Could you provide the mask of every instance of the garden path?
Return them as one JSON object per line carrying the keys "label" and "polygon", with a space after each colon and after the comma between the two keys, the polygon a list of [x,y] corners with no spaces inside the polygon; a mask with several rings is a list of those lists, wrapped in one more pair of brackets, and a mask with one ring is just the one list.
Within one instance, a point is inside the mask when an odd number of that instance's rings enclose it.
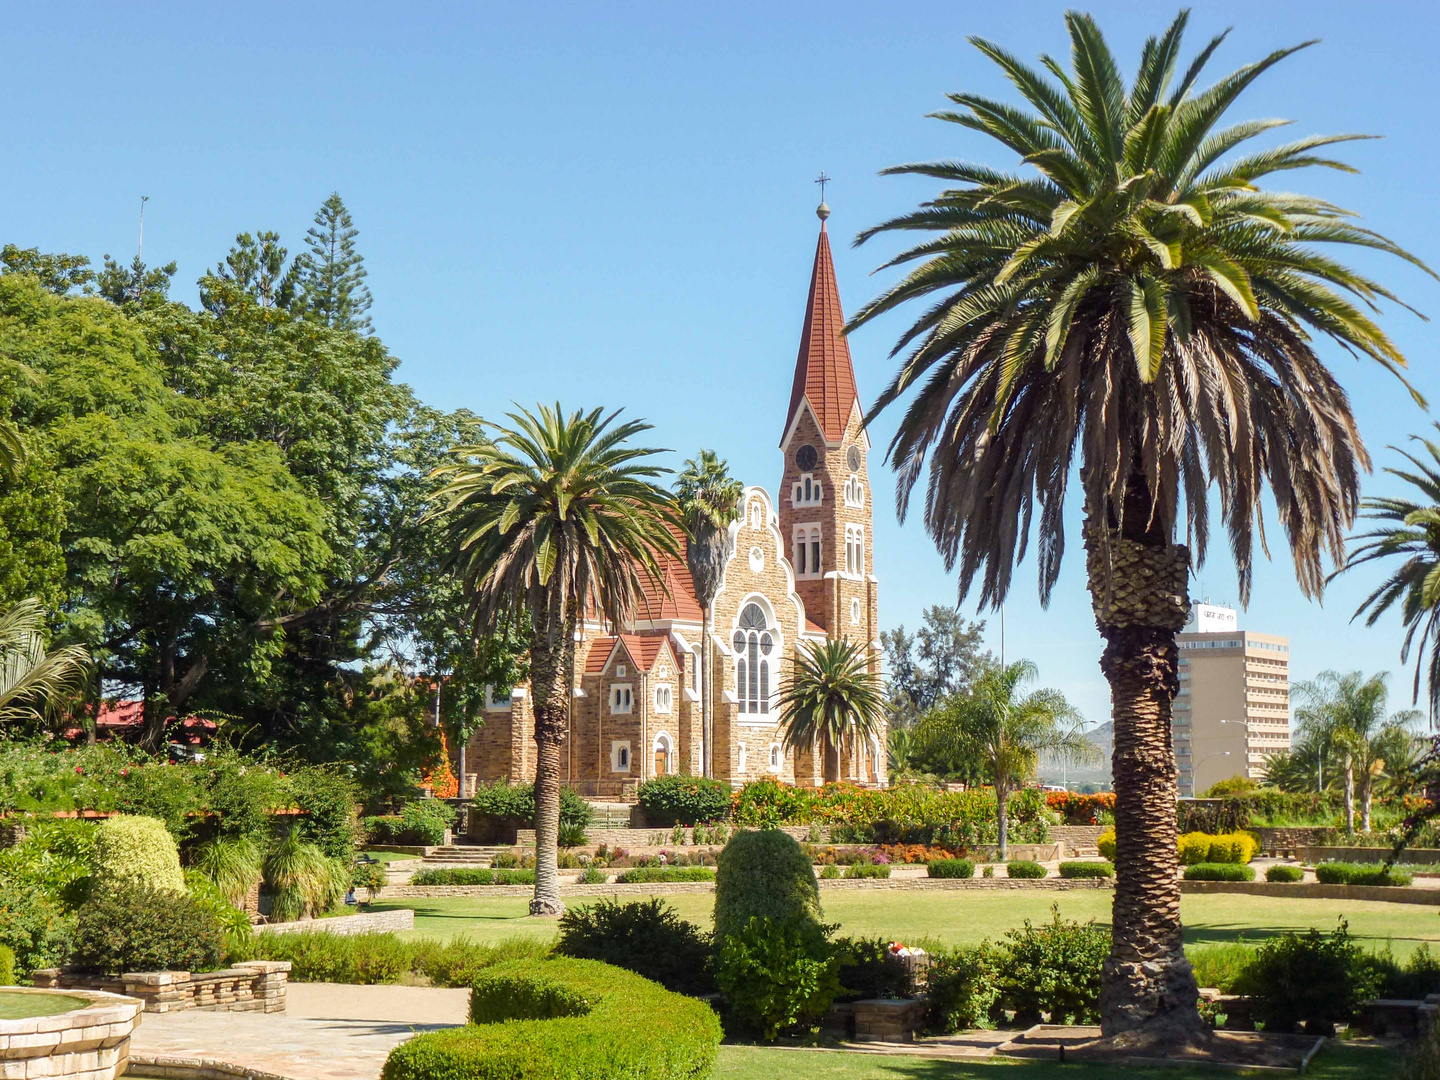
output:
{"label": "garden path", "polygon": [[195,1012],[146,1014],[132,1039],[132,1059],[179,1058],[224,1062],[290,1080],[376,1080],[391,1049],[416,1034],[465,1023],[470,990],[384,985],[367,986],[294,982],[288,986],[286,1014]]}

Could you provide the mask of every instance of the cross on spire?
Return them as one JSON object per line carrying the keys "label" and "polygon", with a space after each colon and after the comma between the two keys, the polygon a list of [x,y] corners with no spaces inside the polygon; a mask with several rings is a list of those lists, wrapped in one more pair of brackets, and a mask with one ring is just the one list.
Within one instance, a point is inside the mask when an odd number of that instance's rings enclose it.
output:
{"label": "cross on spire", "polygon": [[830,209],[825,201],[825,185],[832,179],[822,171],[819,176],[814,182],[820,186],[821,192],[821,201],[816,210],[817,217],[822,221],[822,232],[826,220],[830,214]]}
{"label": "cross on spire", "polygon": [[822,171],[819,176],[814,182],[820,186],[821,202],[824,203],[825,193],[825,185],[832,179]]}

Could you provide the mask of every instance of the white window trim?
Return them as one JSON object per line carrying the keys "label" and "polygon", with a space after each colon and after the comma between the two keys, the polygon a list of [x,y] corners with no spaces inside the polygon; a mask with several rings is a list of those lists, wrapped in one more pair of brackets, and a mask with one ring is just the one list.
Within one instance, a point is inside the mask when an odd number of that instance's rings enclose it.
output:
{"label": "white window trim", "polygon": [[494,694],[494,686],[486,683],[485,690],[484,707],[486,711],[510,711],[515,693],[513,688],[510,696],[504,699],[495,699]]}
{"label": "white window trim", "polygon": [[658,732],[652,742],[652,756],[663,748],[666,755],[666,769],[664,775],[674,775],[677,771],[678,761],[674,743],[666,731]]}
{"label": "white window trim", "polygon": [[[628,773],[632,771],[633,763],[633,755],[630,742],[626,740],[612,741],[611,748],[611,772]],[[625,756],[625,762],[622,767],[620,760],[622,750]]]}
{"label": "white window trim", "polygon": [[[630,715],[633,711],[633,686],[627,683],[621,684],[611,684],[608,698],[610,715]],[[624,691],[627,699],[622,709],[619,705],[617,691]]]}
{"label": "white window trim", "polygon": [[[845,555],[844,568],[840,576],[853,580],[865,580],[865,527],[857,524],[846,524],[845,529]],[[858,565],[852,569],[852,553],[853,549],[858,549]]]}
{"label": "white window trim", "polygon": [[783,748],[779,742],[770,744],[769,754],[768,771],[773,774],[778,774],[783,771],[784,763],[784,753]]}
{"label": "white window trim", "polygon": [[[800,473],[797,479],[792,485],[791,494],[792,507],[813,507],[823,505],[825,483],[815,477],[813,472]],[[804,493],[807,480],[811,486],[811,496],[807,499]]]}
{"label": "white window trim", "polygon": [[823,527],[817,523],[800,523],[793,526],[792,547],[792,566],[798,580],[820,579],[823,573],[820,567],[820,560],[815,557],[815,544],[823,542]]}
{"label": "white window trim", "polygon": [[851,474],[848,478],[844,487],[844,502],[847,507],[860,508],[864,507],[864,485],[857,474]]}
{"label": "white window trim", "polygon": [[850,602],[850,621],[852,625],[859,625],[862,620],[862,606],[860,598],[852,598]]}
{"label": "white window trim", "polygon": [[661,684],[654,687],[654,710],[657,715],[668,715],[672,712],[673,694],[672,688],[667,684]]}

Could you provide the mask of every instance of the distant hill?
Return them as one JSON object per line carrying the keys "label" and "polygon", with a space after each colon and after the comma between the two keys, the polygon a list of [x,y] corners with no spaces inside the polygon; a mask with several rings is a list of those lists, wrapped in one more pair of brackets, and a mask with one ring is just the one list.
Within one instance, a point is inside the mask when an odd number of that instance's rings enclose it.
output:
{"label": "distant hill", "polygon": [[1096,747],[1104,758],[1100,765],[1082,766],[1069,765],[1068,770],[1055,755],[1042,755],[1038,770],[1043,783],[1058,785],[1067,781],[1072,787],[1077,784],[1099,784],[1108,788],[1111,783],[1111,760],[1113,752],[1113,722],[1108,721],[1086,732],[1086,736]]}

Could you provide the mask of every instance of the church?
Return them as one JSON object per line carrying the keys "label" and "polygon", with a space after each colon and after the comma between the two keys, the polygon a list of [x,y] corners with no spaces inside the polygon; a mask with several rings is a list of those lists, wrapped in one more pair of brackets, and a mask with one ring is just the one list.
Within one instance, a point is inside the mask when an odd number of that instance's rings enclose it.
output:
{"label": "church", "polygon": [[[733,551],[714,605],[709,671],[714,748],[704,748],[699,663],[703,613],[684,559],[662,559],[663,587],[651,587],[629,626],[616,627],[586,622],[577,645],[573,702],[561,762],[562,781],[586,798],[631,801],[642,782],[664,774],[703,775],[708,757],[713,776],[737,786],[763,777],[807,787],[823,782],[820,748],[788,753],[782,743],[777,702],[788,661],[800,644],[840,635],[868,646],[874,672],[880,665],[876,578],[873,573],[869,450],[826,228],[829,209],[823,201],[817,211],[821,223],[790,398],[779,430],[780,476],[775,496],[762,486],[745,487],[740,520],[732,527]],[[535,771],[534,719],[528,687],[519,686],[508,697],[487,696],[485,721],[467,746],[467,770],[477,783],[532,781]],[[874,742],[842,747],[841,779],[870,786],[887,782],[884,730]]]}

